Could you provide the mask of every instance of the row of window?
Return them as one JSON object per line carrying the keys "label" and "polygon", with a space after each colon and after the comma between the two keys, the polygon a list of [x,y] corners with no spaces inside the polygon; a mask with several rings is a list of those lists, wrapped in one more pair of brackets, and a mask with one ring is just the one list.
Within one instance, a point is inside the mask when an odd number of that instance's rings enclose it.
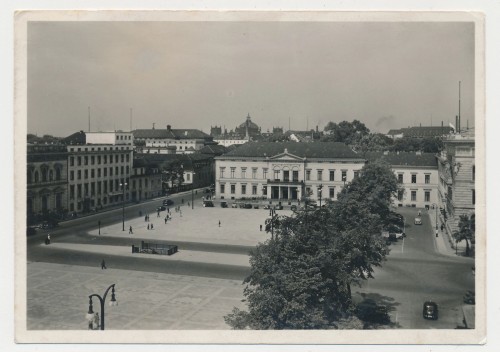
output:
{"label": "row of window", "polygon": [[112,164],[114,159],[115,164],[116,163],[130,162],[130,154],[129,153],[125,154],[115,154],[113,159],[113,155],[100,155],[94,156],[96,155],[86,156],[70,156],[69,160],[70,166],[75,166],[75,161],[77,166],[86,165],[93,165],[97,164],[98,165],[103,164],[107,164],[109,159],[109,163]]}
{"label": "row of window", "polygon": [[[273,180],[294,181],[299,181],[299,170],[292,170],[291,172],[288,170],[273,170]],[[340,179],[336,179],[336,170],[329,170],[329,181],[347,181],[347,170],[340,170]],[[247,167],[240,167],[240,178],[243,179],[247,178]],[[316,172],[316,180],[323,181],[323,170],[319,168]],[[258,179],[258,168],[251,168],[251,179]],[[262,179],[268,179],[268,168],[262,168]],[[224,179],[225,173],[225,167],[219,167],[219,177]],[[230,167],[230,178],[235,178],[236,174],[236,167]],[[312,170],[308,169],[305,176],[306,181],[311,180],[311,176]],[[359,175],[359,171],[355,170],[354,174],[355,179]]]}
{"label": "row of window", "polygon": [[[335,187],[328,187],[328,196],[333,199],[335,196]],[[240,184],[241,195],[247,195],[247,184]],[[251,195],[258,195],[258,185],[251,185]],[[230,194],[236,194],[236,184],[230,184]],[[225,195],[226,188],[226,184],[220,184],[220,193]],[[316,191],[318,196],[323,196],[323,189],[317,188],[316,187]],[[311,187],[306,187],[306,194],[312,195],[313,191]],[[267,196],[267,186],[262,187],[262,195]]]}
{"label": "row of window", "polygon": [[[123,179],[115,179],[117,180],[101,181],[93,182],[81,184],[73,185],[69,185],[69,195],[70,199],[79,198],[92,196],[106,194],[109,192],[119,191],[123,191]],[[132,190],[138,189],[142,189],[143,185],[143,180],[142,178],[138,180],[132,180],[131,186]],[[147,188],[151,185],[153,187],[155,182],[152,179],[151,182],[148,178],[144,178],[144,187]],[[128,190],[130,185],[128,178],[125,182],[125,190]],[[156,183],[159,188],[161,187],[161,179],[158,179]]]}
{"label": "row of window", "polygon": [[62,172],[61,167],[55,167],[55,170],[49,169],[46,167],[41,167],[40,172],[36,169],[33,173],[31,169],[27,169],[27,184],[35,183],[44,182],[58,181],[62,179]]}
{"label": "row of window", "polygon": [[[424,202],[431,202],[431,191],[424,191]],[[416,202],[414,201],[419,201],[417,198],[417,191],[415,190],[411,190],[410,193],[411,201]],[[398,201],[402,201],[403,200],[404,192],[405,191],[399,191],[398,194]]]}
{"label": "row of window", "polygon": [[[88,152],[101,151],[101,147],[95,147],[87,146],[85,147],[70,147],[69,150],[71,152],[76,152],[74,151],[81,152]],[[130,147],[126,146],[128,147],[120,146],[122,147],[115,146],[117,147],[110,146],[109,149],[109,151],[118,150],[129,150]],[[102,147],[103,152],[108,150],[108,147]]]}
{"label": "row of window", "polygon": [[[411,183],[416,184],[418,179],[417,176],[418,174],[416,173],[412,173],[411,176]],[[430,178],[431,174],[424,174],[424,183],[426,184],[430,184]],[[400,183],[404,183],[404,174],[402,173],[398,173],[398,182]]]}
{"label": "row of window", "polygon": [[[115,176],[127,174],[128,175],[130,171],[130,167],[127,165],[126,167],[122,166],[120,167],[116,166],[115,168],[109,166],[109,177],[113,176],[113,169],[115,171]],[[97,177],[108,177],[108,168],[98,168],[96,169],[90,169],[90,178],[96,178],[96,170],[97,172]],[[82,177],[82,171],[83,171],[83,179],[89,179],[89,171],[87,168],[86,170],[76,170],[76,179],[81,181]],[[71,181],[75,180],[75,171],[70,169],[69,176],[69,180]]]}

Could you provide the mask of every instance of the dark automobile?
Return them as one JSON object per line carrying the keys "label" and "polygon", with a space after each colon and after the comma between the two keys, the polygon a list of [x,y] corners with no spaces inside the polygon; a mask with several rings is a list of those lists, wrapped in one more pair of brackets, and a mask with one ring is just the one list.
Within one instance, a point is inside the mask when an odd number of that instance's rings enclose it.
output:
{"label": "dark automobile", "polygon": [[165,206],[169,206],[174,204],[174,201],[170,199],[167,199],[163,200],[163,205]]}
{"label": "dark automobile", "polygon": [[247,209],[251,209],[253,208],[252,204],[248,203],[245,203],[243,206],[243,208]]}
{"label": "dark automobile", "polygon": [[283,206],[281,205],[276,205],[275,209],[278,210],[283,210]]}
{"label": "dark automobile", "polygon": [[475,292],[470,290],[466,292],[463,298],[463,302],[467,304],[475,304]]}
{"label": "dark automobile", "polygon": [[214,207],[214,203],[211,201],[205,201],[207,200],[203,201],[203,207]]}
{"label": "dark automobile", "polygon": [[157,207],[156,211],[162,211],[166,210],[166,207],[164,206],[160,206],[158,207]]}
{"label": "dark automobile", "polygon": [[228,208],[228,203],[226,201],[222,201],[220,204],[222,208]]}
{"label": "dark automobile", "polygon": [[58,221],[56,220],[47,220],[49,221],[45,221],[41,224],[41,228],[44,229],[50,229],[54,228],[58,226]]}
{"label": "dark automobile", "polygon": [[438,307],[437,303],[430,301],[425,301],[423,305],[423,317],[426,319],[430,319],[437,320],[438,318]]}
{"label": "dark automobile", "polygon": [[296,211],[297,210],[297,206],[296,205],[292,205],[291,208],[292,211]]}

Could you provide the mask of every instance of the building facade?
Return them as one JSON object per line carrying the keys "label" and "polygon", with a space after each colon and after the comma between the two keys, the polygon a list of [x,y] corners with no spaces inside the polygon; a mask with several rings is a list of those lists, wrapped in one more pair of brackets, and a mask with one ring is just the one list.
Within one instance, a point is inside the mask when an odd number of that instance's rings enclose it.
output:
{"label": "building facade", "polygon": [[145,160],[141,158],[134,158],[133,163],[132,172],[130,176],[130,189],[131,201],[136,202],[140,202],[145,200],[162,196],[163,192],[162,187],[162,175],[158,165],[145,162]]}
{"label": "building facade", "polygon": [[439,166],[439,194],[440,206],[446,211],[446,225],[451,233],[458,230],[458,226],[460,215],[466,215],[470,216],[475,210],[476,195],[475,190],[476,173],[475,166],[475,144],[474,131],[472,130],[458,134],[454,134],[449,136],[443,140],[444,148],[438,156]]}
{"label": "building facade", "polygon": [[390,164],[392,169],[395,174],[402,189],[392,203],[399,207],[407,206],[421,208],[430,208],[439,206],[439,198],[438,185],[439,181],[438,170],[438,163],[435,154],[430,153],[410,152],[398,152],[394,153],[384,152],[368,152],[363,155],[370,161],[381,160]]}
{"label": "building facade", "polygon": [[64,215],[67,211],[67,192],[68,168],[66,147],[62,145],[27,145],[27,215],[29,224],[35,223],[42,220],[50,214]]}
{"label": "building facade", "polygon": [[168,124],[166,129],[142,129],[134,130],[133,133],[137,146],[136,150],[138,153],[153,154],[190,154],[200,149],[205,145],[211,143],[213,138],[207,134],[197,129],[173,129]]}
{"label": "building facade", "polygon": [[267,142],[251,142],[221,156],[215,158],[216,182],[216,197],[223,199],[259,199],[293,201],[309,198],[314,200],[327,199],[336,200],[338,192],[357,175],[365,163],[364,159],[342,143],[327,142],[323,143]]}
{"label": "building facade", "polygon": [[116,143],[104,144],[89,144],[89,141],[101,141],[101,137],[87,139],[87,143],[82,145],[73,145],[67,146],[68,158],[68,208],[70,212],[87,212],[105,207],[119,204],[130,199],[130,177],[132,169],[133,153],[133,146],[130,142],[133,138],[131,132],[115,132],[114,136],[107,135],[108,143],[112,139]]}

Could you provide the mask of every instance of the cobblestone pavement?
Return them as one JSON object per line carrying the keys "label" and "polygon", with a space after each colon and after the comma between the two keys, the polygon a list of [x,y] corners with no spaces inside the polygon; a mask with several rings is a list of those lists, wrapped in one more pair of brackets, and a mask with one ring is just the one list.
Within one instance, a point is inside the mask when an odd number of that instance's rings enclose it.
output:
{"label": "cobblestone pavement", "polygon": [[[119,306],[111,307],[106,304],[105,311],[106,330],[145,330],[162,329],[197,330],[229,329],[222,318],[235,307],[244,308],[243,297],[243,286],[240,280],[231,280],[112,269],[102,270],[98,267],[74,266],[36,262],[27,264],[27,282],[29,289],[27,293],[27,330],[59,329],[64,330],[85,330],[89,326],[85,316],[88,310],[88,296],[93,293],[103,295],[105,290],[112,284],[116,284],[116,298]],[[94,298],[94,312],[99,312],[99,302]],[[110,298],[108,294],[107,304]]]}

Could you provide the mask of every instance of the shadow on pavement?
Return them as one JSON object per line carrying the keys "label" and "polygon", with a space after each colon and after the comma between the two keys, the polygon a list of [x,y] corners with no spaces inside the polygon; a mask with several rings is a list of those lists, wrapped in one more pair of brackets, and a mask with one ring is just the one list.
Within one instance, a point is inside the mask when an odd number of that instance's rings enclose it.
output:
{"label": "shadow on pavement", "polygon": [[356,309],[356,313],[359,319],[363,321],[364,325],[364,329],[386,329],[401,328],[401,325],[397,322],[392,322],[390,319],[390,313],[396,311],[396,307],[400,305],[400,303],[395,301],[392,297],[381,295],[377,293],[370,293],[356,292],[357,299],[354,299],[357,307]]}

